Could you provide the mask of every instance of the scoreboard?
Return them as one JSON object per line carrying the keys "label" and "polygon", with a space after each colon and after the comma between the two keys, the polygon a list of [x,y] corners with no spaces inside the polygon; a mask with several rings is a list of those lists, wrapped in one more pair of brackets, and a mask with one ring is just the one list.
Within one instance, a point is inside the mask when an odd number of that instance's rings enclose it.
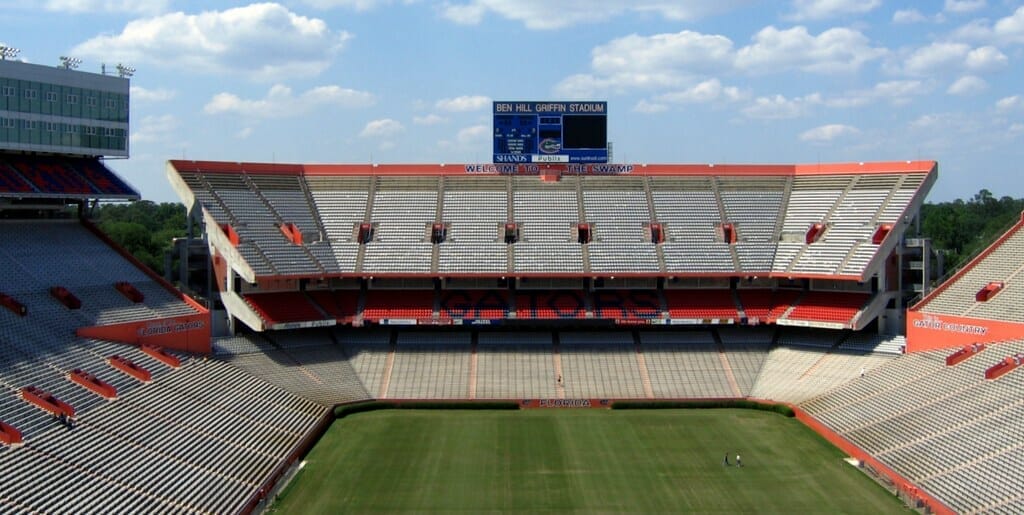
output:
{"label": "scoreboard", "polygon": [[493,163],[608,163],[607,136],[607,102],[526,102],[494,101],[493,106]]}

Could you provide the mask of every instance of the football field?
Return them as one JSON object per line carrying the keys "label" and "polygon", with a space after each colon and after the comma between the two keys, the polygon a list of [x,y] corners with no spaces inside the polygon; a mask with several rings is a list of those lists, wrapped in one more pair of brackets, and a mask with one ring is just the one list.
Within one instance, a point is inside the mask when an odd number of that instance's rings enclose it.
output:
{"label": "football field", "polygon": [[[846,513],[909,513],[894,496],[844,461],[842,453],[796,420],[768,412],[736,409],[677,410],[638,410],[538,409],[519,411],[386,410],[351,415],[335,422],[307,457],[305,465],[272,508],[279,513],[456,512],[637,513],[675,512]],[[743,467],[735,466],[736,453],[742,455]],[[727,452],[731,466],[722,465]]]}

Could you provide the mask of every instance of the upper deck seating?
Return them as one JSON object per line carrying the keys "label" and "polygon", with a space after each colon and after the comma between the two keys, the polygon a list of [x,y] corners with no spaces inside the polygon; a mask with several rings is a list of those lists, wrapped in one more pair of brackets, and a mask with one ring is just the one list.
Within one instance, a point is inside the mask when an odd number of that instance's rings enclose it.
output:
{"label": "upper deck seating", "polygon": [[[1019,298],[1020,284],[1024,279],[1022,263],[1024,263],[1024,231],[1015,225],[1012,233],[999,244],[993,247],[979,260],[972,261],[964,270],[944,285],[943,289],[926,300],[923,305],[915,306],[914,309],[929,313],[954,315],[1024,322],[1024,316],[1021,312]],[[1004,282],[1004,288],[993,297],[984,302],[977,302],[976,293],[991,282]]]}

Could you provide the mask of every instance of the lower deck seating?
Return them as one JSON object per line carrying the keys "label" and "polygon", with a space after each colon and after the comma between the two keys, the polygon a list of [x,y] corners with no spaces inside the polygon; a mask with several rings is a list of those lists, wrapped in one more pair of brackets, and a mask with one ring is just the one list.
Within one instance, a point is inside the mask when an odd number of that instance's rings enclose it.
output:
{"label": "lower deck seating", "polygon": [[357,312],[360,294],[360,290],[312,290],[307,292],[310,298],[322,309],[330,316],[335,318],[340,323],[349,323],[356,316]]}
{"label": "lower deck seating", "polygon": [[604,319],[631,320],[644,320],[660,318],[662,313],[661,298],[656,290],[599,290],[593,292],[591,296],[595,318]]}
{"label": "lower deck seating", "polygon": [[984,379],[984,369],[998,358],[1024,351],[1024,342],[1015,341],[989,345],[979,356],[951,367],[945,365],[946,350],[911,354],[887,361],[884,365],[800,405],[805,411],[959,513],[1018,513],[1024,506],[1021,453],[1024,449],[1020,421],[1024,411],[1020,393],[1024,385],[1024,373],[1014,371],[994,381]]}
{"label": "lower deck seating", "polygon": [[889,355],[844,351],[826,351],[814,348],[785,346],[775,348],[770,351],[750,395],[758,398],[797,403],[807,400],[859,377],[862,370],[867,373],[895,357]]}
{"label": "lower deck seating", "polygon": [[738,289],[738,293],[744,312],[749,320],[757,320],[763,323],[772,323],[786,312],[800,296],[800,292],[795,290],[750,290]]}
{"label": "lower deck seating", "polygon": [[560,291],[530,290],[520,290],[516,296],[516,319],[583,319],[587,317],[586,293],[582,291],[566,290]]}
{"label": "lower deck seating", "polygon": [[244,296],[245,301],[270,325],[282,323],[324,320],[324,316],[303,292],[276,292],[272,293],[250,294]]}
{"label": "lower deck seating", "polygon": [[667,290],[665,292],[666,304],[670,318],[677,319],[738,319],[739,315],[730,291],[721,289],[693,290]]}
{"label": "lower deck seating", "polygon": [[434,310],[434,290],[367,290],[363,316],[365,320],[372,321],[391,319],[427,319],[432,318]]}
{"label": "lower deck seating", "polygon": [[809,291],[803,296],[795,307],[786,317],[786,319],[832,322],[847,324],[852,323],[853,319],[870,298],[867,293],[847,293],[816,291]]}
{"label": "lower deck seating", "polygon": [[124,390],[116,400],[103,402],[91,409],[80,411],[73,429],[58,427],[35,433],[20,448],[0,448],[0,468],[9,472],[0,487],[6,507],[26,512],[51,513],[77,513],[118,511],[230,513],[242,511],[252,498],[259,496],[265,481],[295,453],[300,443],[325,415],[327,410],[216,360],[186,359],[180,368],[162,375],[147,386]]}
{"label": "lower deck seating", "polygon": [[440,293],[439,304],[439,314],[442,319],[464,319],[471,320],[475,319],[490,320],[505,319],[510,315],[509,296],[505,290],[445,290]]}

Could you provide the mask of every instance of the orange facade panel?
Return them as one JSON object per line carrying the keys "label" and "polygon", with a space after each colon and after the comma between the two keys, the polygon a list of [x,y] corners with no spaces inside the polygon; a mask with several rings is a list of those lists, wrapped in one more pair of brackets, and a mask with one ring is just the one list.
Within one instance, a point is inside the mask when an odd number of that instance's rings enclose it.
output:
{"label": "orange facade panel", "polygon": [[908,310],[906,331],[907,339],[907,352],[914,352],[943,349],[959,348],[976,343],[992,343],[1024,338],[1024,324],[1019,323],[945,315],[931,314]]}

